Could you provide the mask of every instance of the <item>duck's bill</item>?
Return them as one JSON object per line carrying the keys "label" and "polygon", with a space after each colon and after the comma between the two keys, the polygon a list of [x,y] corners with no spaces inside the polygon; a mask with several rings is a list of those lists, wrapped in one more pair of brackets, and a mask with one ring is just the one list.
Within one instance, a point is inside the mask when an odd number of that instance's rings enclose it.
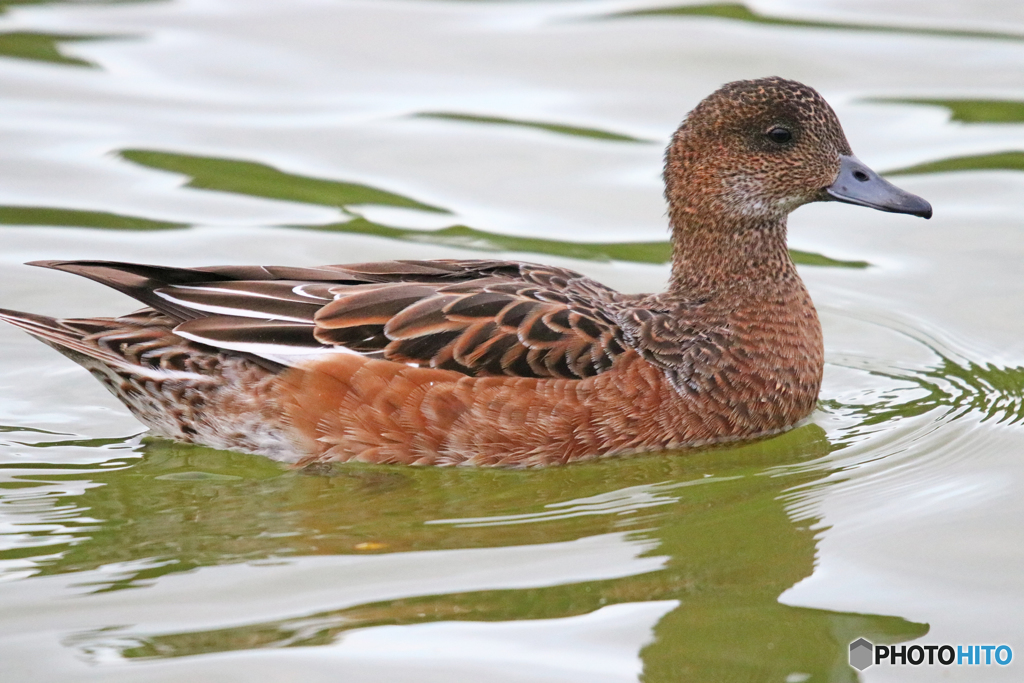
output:
{"label": "duck's bill", "polygon": [[932,208],[929,202],[897,187],[885,180],[854,156],[842,155],[839,174],[834,183],[824,190],[834,200],[868,207],[888,212],[903,213],[922,217],[927,219],[932,216]]}

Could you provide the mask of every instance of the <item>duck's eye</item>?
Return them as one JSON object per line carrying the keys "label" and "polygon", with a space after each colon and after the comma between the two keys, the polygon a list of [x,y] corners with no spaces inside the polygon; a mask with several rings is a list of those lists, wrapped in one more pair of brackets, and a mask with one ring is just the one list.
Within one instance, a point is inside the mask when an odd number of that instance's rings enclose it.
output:
{"label": "duck's eye", "polygon": [[775,143],[782,144],[789,142],[792,138],[792,134],[790,130],[784,127],[776,126],[771,129],[767,132],[767,136]]}

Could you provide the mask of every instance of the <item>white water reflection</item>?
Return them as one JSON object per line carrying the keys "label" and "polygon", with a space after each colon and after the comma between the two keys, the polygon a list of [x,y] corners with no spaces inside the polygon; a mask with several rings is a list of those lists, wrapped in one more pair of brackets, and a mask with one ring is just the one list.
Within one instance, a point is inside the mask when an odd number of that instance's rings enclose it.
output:
{"label": "white water reflection", "polygon": [[661,146],[596,144],[503,127],[462,126],[456,133],[444,122],[405,118],[410,113],[442,110],[577,123],[662,141],[697,100],[726,80],[778,72],[817,85],[834,104],[860,157],[883,169],[947,154],[950,143],[963,148],[962,138],[943,131],[943,114],[920,107],[908,115],[879,114],[879,105],[857,103],[862,97],[964,91],[957,74],[969,75],[970,95],[1017,87],[1008,65],[1024,61],[1024,42],[987,42],[985,60],[1002,68],[976,69],[977,40],[763,26],[711,17],[598,19],[612,11],[650,6],[642,2],[594,3],[352,2],[340,4],[262,0],[222,7],[205,2],[24,7],[11,12],[18,25],[58,31],[135,35],[144,39],[66,44],[62,49],[98,62],[100,71],[16,63],[0,64],[6,94],[0,113],[18,135],[33,129],[50,139],[25,140],[21,171],[4,178],[6,196],[25,204],[32,197],[133,215],[216,224],[289,223],[331,222],[327,211],[267,206],[262,202],[179,190],[169,176],[131,169],[101,153],[131,146],[262,161],[296,172],[329,178],[351,176],[457,210],[471,224],[515,234],[545,234],[567,239],[663,239],[664,226],[659,177]]}
{"label": "white water reflection", "polygon": [[90,660],[105,667],[97,672],[83,671],[68,680],[130,681],[142,676],[148,681],[233,680],[239,670],[259,671],[264,680],[289,680],[298,674],[303,681],[392,682],[442,682],[457,679],[506,683],[629,683],[640,680],[643,665],[637,653],[651,640],[653,625],[678,603],[673,601],[612,605],[588,614],[560,619],[492,623],[470,622],[445,622],[408,626],[385,626],[352,631],[330,646],[290,648],[273,652],[255,650],[154,663],[135,663],[126,670],[115,646],[107,650],[100,646],[90,651]]}
{"label": "white water reflection", "polygon": [[[130,591],[96,592],[103,587],[147,568],[146,563],[121,563],[86,572],[36,579],[0,594],[0,639],[9,641],[25,633],[46,634],[33,645],[28,659],[12,654],[4,665],[27,670],[37,657],[59,658],[68,644],[90,663],[129,663],[115,653],[140,641],[181,630],[194,632],[305,618],[354,606],[418,596],[491,590],[512,590],[632,576],[661,569],[665,558],[647,555],[657,545],[616,533],[567,542],[528,546],[355,556],[307,557],[271,562],[213,567],[162,577]],[[450,668],[500,672],[516,659],[522,660],[512,680],[587,680],[635,680],[641,668],[637,654],[660,617],[677,604],[671,601],[612,606],[580,617],[499,625],[463,623],[373,628],[346,633],[334,649],[300,648],[282,661],[277,655],[249,654],[249,665],[294,668],[313,673],[326,662],[338,673],[346,670],[345,664],[377,671],[379,676],[392,667],[401,679],[423,666],[441,673]],[[170,667],[171,675],[216,676],[220,663],[206,659],[192,665]],[[88,680],[89,671],[77,671],[68,680]],[[218,658],[237,666],[237,653]],[[105,680],[120,680],[116,672],[107,672]],[[461,638],[444,646],[445,637]]]}
{"label": "white water reflection", "polygon": [[662,483],[629,487],[585,498],[546,504],[544,512],[471,518],[428,520],[425,524],[447,524],[463,527],[477,527],[544,522],[583,516],[598,515],[627,515],[643,509],[675,503],[679,498],[670,494],[680,488],[704,484],[714,484],[730,478],[706,476],[706,478],[686,482]]}

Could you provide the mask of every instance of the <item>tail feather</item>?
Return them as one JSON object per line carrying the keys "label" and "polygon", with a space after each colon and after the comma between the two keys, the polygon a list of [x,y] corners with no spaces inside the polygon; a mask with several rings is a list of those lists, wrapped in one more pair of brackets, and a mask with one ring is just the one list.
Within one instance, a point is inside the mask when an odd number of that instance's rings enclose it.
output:
{"label": "tail feather", "polygon": [[12,324],[80,363],[83,357],[96,360],[108,365],[123,366],[127,363],[124,358],[101,346],[84,339],[95,330],[97,321],[81,320],[63,320],[45,316],[6,309],[0,309],[0,319]]}
{"label": "tail feather", "polygon": [[194,319],[200,315],[195,311],[176,304],[156,295],[153,290],[169,285],[191,284],[231,279],[218,273],[191,269],[107,261],[75,261],[41,260],[27,264],[70,273],[90,279],[119,291],[179,321]]}
{"label": "tail feather", "polygon": [[[173,332],[176,322],[158,312],[146,309],[117,318],[58,319],[46,316],[0,308],[0,319],[20,328],[86,368],[93,369],[97,363],[124,373],[142,376],[152,376],[156,373],[168,376],[175,373],[202,374],[204,364],[209,357],[221,353],[219,349],[191,342]],[[279,362],[241,351],[235,354],[252,362],[271,373],[279,372],[286,366]]]}
{"label": "tail feather", "polygon": [[179,441],[199,443],[219,448],[234,448],[294,459],[292,441],[275,426],[273,409],[265,405],[265,392],[260,388],[249,397],[246,392],[271,377],[267,369],[251,361],[243,354],[222,355],[218,350],[197,346],[172,333],[173,320],[148,310],[118,318],[61,319],[0,308],[0,319],[24,330],[85,368],[155,434]]}

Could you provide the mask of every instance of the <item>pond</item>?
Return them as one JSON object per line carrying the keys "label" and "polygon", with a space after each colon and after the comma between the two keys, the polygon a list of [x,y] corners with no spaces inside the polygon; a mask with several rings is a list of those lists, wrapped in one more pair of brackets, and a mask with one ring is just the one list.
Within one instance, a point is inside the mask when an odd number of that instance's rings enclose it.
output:
{"label": "pond", "polygon": [[1024,9],[1018,1],[812,0],[712,3],[665,0],[173,0],[162,2],[4,2],[0,7],[0,306],[54,315],[111,315],[131,310],[133,302],[96,284],[22,264],[35,259],[107,259],[178,265],[254,263],[300,265],[409,258],[513,258],[569,266],[625,291],[656,291],[666,283],[668,247],[660,174],[665,142],[688,110],[725,81],[776,74],[812,84],[832,103],[859,158],[935,205],[931,222],[832,203],[802,207],[790,219],[790,247],[823,321],[827,362],[819,409],[795,431],[736,447],[625,458],[528,471],[347,466],[302,473],[262,458],[156,440],[86,372],[15,328],[0,326],[0,648],[5,681],[451,681],[542,682],[1019,680],[1021,664],[849,667],[847,646],[860,636],[876,644],[1007,645],[1024,658],[1024,199]]}

